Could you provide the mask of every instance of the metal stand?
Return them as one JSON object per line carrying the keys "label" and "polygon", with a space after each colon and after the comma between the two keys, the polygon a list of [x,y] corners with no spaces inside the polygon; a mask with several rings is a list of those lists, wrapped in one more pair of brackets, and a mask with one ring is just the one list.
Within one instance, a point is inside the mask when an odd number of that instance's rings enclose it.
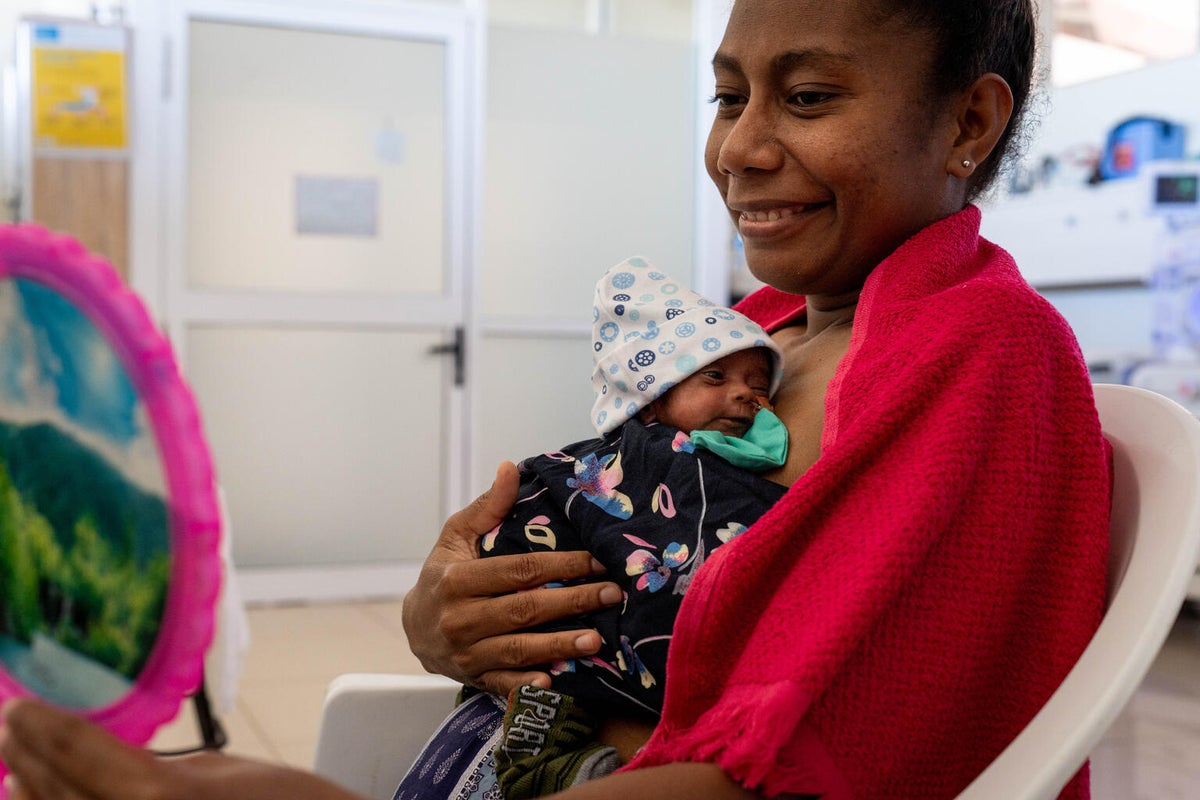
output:
{"label": "metal stand", "polygon": [[155,751],[156,755],[167,757],[184,755],[211,750],[220,750],[225,747],[228,741],[228,737],[218,718],[213,714],[207,691],[205,680],[202,676],[200,687],[191,698],[194,708],[201,737],[201,744],[196,747],[167,751]]}

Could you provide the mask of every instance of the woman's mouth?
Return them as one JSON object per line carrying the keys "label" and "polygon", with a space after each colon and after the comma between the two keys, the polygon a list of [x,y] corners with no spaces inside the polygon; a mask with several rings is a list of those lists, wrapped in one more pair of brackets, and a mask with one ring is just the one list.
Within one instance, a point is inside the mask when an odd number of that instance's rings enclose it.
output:
{"label": "woman's mouth", "polygon": [[744,211],[740,212],[740,220],[751,222],[770,222],[777,221],[786,217],[790,217],[805,210],[806,206],[791,207],[772,209],[765,211]]}
{"label": "woman's mouth", "polygon": [[827,203],[811,203],[796,205],[783,205],[768,208],[746,209],[738,211],[737,224],[740,233],[744,236],[768,236],[788,230],[814,211],[825,207]]}

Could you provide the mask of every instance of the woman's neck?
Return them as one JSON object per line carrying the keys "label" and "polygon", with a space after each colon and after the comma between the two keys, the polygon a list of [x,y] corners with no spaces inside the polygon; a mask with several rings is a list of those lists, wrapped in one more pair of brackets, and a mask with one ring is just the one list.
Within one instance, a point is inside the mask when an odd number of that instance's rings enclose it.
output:
{"label": "woman's neck", "polygon": [[806,338],[811,339],[827,329],[850,325],[853,321],[859,297],[857,292],[850,296],[843,296],[835,298],[812,296],[806,297]]}

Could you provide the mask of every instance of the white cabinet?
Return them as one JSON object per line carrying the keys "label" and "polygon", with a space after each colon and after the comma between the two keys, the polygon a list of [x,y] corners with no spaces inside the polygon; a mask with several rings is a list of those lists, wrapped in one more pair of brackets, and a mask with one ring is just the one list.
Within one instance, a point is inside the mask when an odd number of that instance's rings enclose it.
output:
{"label": "white cabinet", "polygon": [[1025,196],[1010,197],[983,207],[982,236],[1009,250],[1028,282],[1039,288],[1079,285],[1148,282],[1153,266],[1155,246],[1163,221],[1148,214],[1149,204],[1147,184],[1140,179],[1118,179],[1094,185],[1044,188]]}

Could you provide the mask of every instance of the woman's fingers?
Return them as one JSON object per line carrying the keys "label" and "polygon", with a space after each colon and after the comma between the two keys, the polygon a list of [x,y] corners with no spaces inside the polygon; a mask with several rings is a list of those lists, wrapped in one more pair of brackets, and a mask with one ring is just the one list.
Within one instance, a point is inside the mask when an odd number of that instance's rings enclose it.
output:
{"label": "woman's fingers", "polygon": [[[442,589],[448,596],[466,598],[493,597],[540,587],[550,583],[566,583],[603,574],[604,568],[586,551],[541,551],[449,563],[444,566],[441,579]],[[592,610],[604,604],[590,605],[590,593],[585,592],[575,599],[578,604],[577,613]],[[573,589],[582,587],[565,587]]]}
{"label": "woman's fingers", "polygon": [[24,700],[5,704],[0,731],[0,755],[16,777],[18,786],[9,800],[211,800],[364,800],[311,773],[243,758],[211,753],[176,759],[160,759],[141,749],[125,744],[93,724],[61,710],[36,702]]}
{"label": "woman's fingers", "polygon": [[146,752],[125,744],[101,729],[70,713],[48,705],[26,700],[17,700],[7,703],[3,710],[4,735],[0,747],[0,755],[19,783],[20,791],[32,800],[115,800],[127,797],[152,798],[162,796],[146,791],[146,780],[154,774],[153,758]]}
{"label": "woman's fingers", "polygon": [[[590,654],[596,648],[584,649],[558,633],[530,640],[531,634],[511,635],[540,623],[583,614],[620,602],[621,590],[613,583],[594,583],[551,589],[538,589],[548,583],[568,583],[602,574],[604,568],[585,551],[533,553],[478,559],[478,539],[508,515],[518,492],[518,474],[514,464],[501,464],[491,489],[448,520],[413,589],[405,597],[402,616],[410,647],[426,669],[477,686],[484,672],[515,670],[557,659]],[[536,678],[542,673],[526,673],[523,678],[503,677],[503,683]]]}
{"label": "woman's fingers", "polygon": [[[481,679],[484,674],[496,670],[517,670],[548,662],[594,654],[600,647],[600,635],[592,629],[543,633],[523,633],[517,632],[544,622],[571,617],[621,602],[622,595],[620,588],[610,583],[594,583],[577,586],[541,589],[478,599],[454,612],[445,609],[435,625],[441,638],[449,644],[450,659],[455,675],[465,676],[465,682],[482,687]],[[532,682],[526,678],[506,678],[502,682],[508,686]]]}
{"label": "woman's fingers", "polygon": [[446,576],[449,568],[457,564],[478,564],[478,540],[507,514],[515,500],[518,486],[517,470],[510,462],[504,462],[499,467],[492,487],[469,506],[452,516],[445,524],[430,554],[421,568],[416,585],[404,598],[402,609],[402,622],[411,649],[427,670],[464,682],[470,682],[470,677],[457,671],[452,659],[461,646],[458,642],[450,642],[436,623],[439,618],[450,618],[465,611],[465,606],[476,598],[471,594],[459,594],[447,586]]}
{"label": "woman's fingers", "polygon": [[519,474],[515,465],[510,462],[501,462],[491,487],[467,506],[450,517],[444,526],[435,549],[443,548],[471,558],[477,558],[476,544],[479,537],[491,530],[507,516],[516,501],[519,485]]}
{"label": "woman's fingers", "polygon": [[[603,582],[551,588],[541,588],[478,599],[473,605],[472,615],[441,621],[450,637],[464,642],[472,642],[489,637],[519,632],[544,623],[576,617],[619,603],[623,597],[621,590],[615,583]],[[505,668],[541,662],[537,661],[519,661],[514,657],[494,666]]]}
{"label": "woman's fingers", "polygon": [[519,669],[529,664],[541,664],[593,654],[599,650],[601,641],[599,633],[591,629],[538,634],[514,634],[493,637],[477,644],[479,663],[487,665],[511,664],[517,669],[486,669],[472,682],[478,687],[505,697],[514,687],[529,684],[547,688],[551,688],[551,678],[547,673]]}

